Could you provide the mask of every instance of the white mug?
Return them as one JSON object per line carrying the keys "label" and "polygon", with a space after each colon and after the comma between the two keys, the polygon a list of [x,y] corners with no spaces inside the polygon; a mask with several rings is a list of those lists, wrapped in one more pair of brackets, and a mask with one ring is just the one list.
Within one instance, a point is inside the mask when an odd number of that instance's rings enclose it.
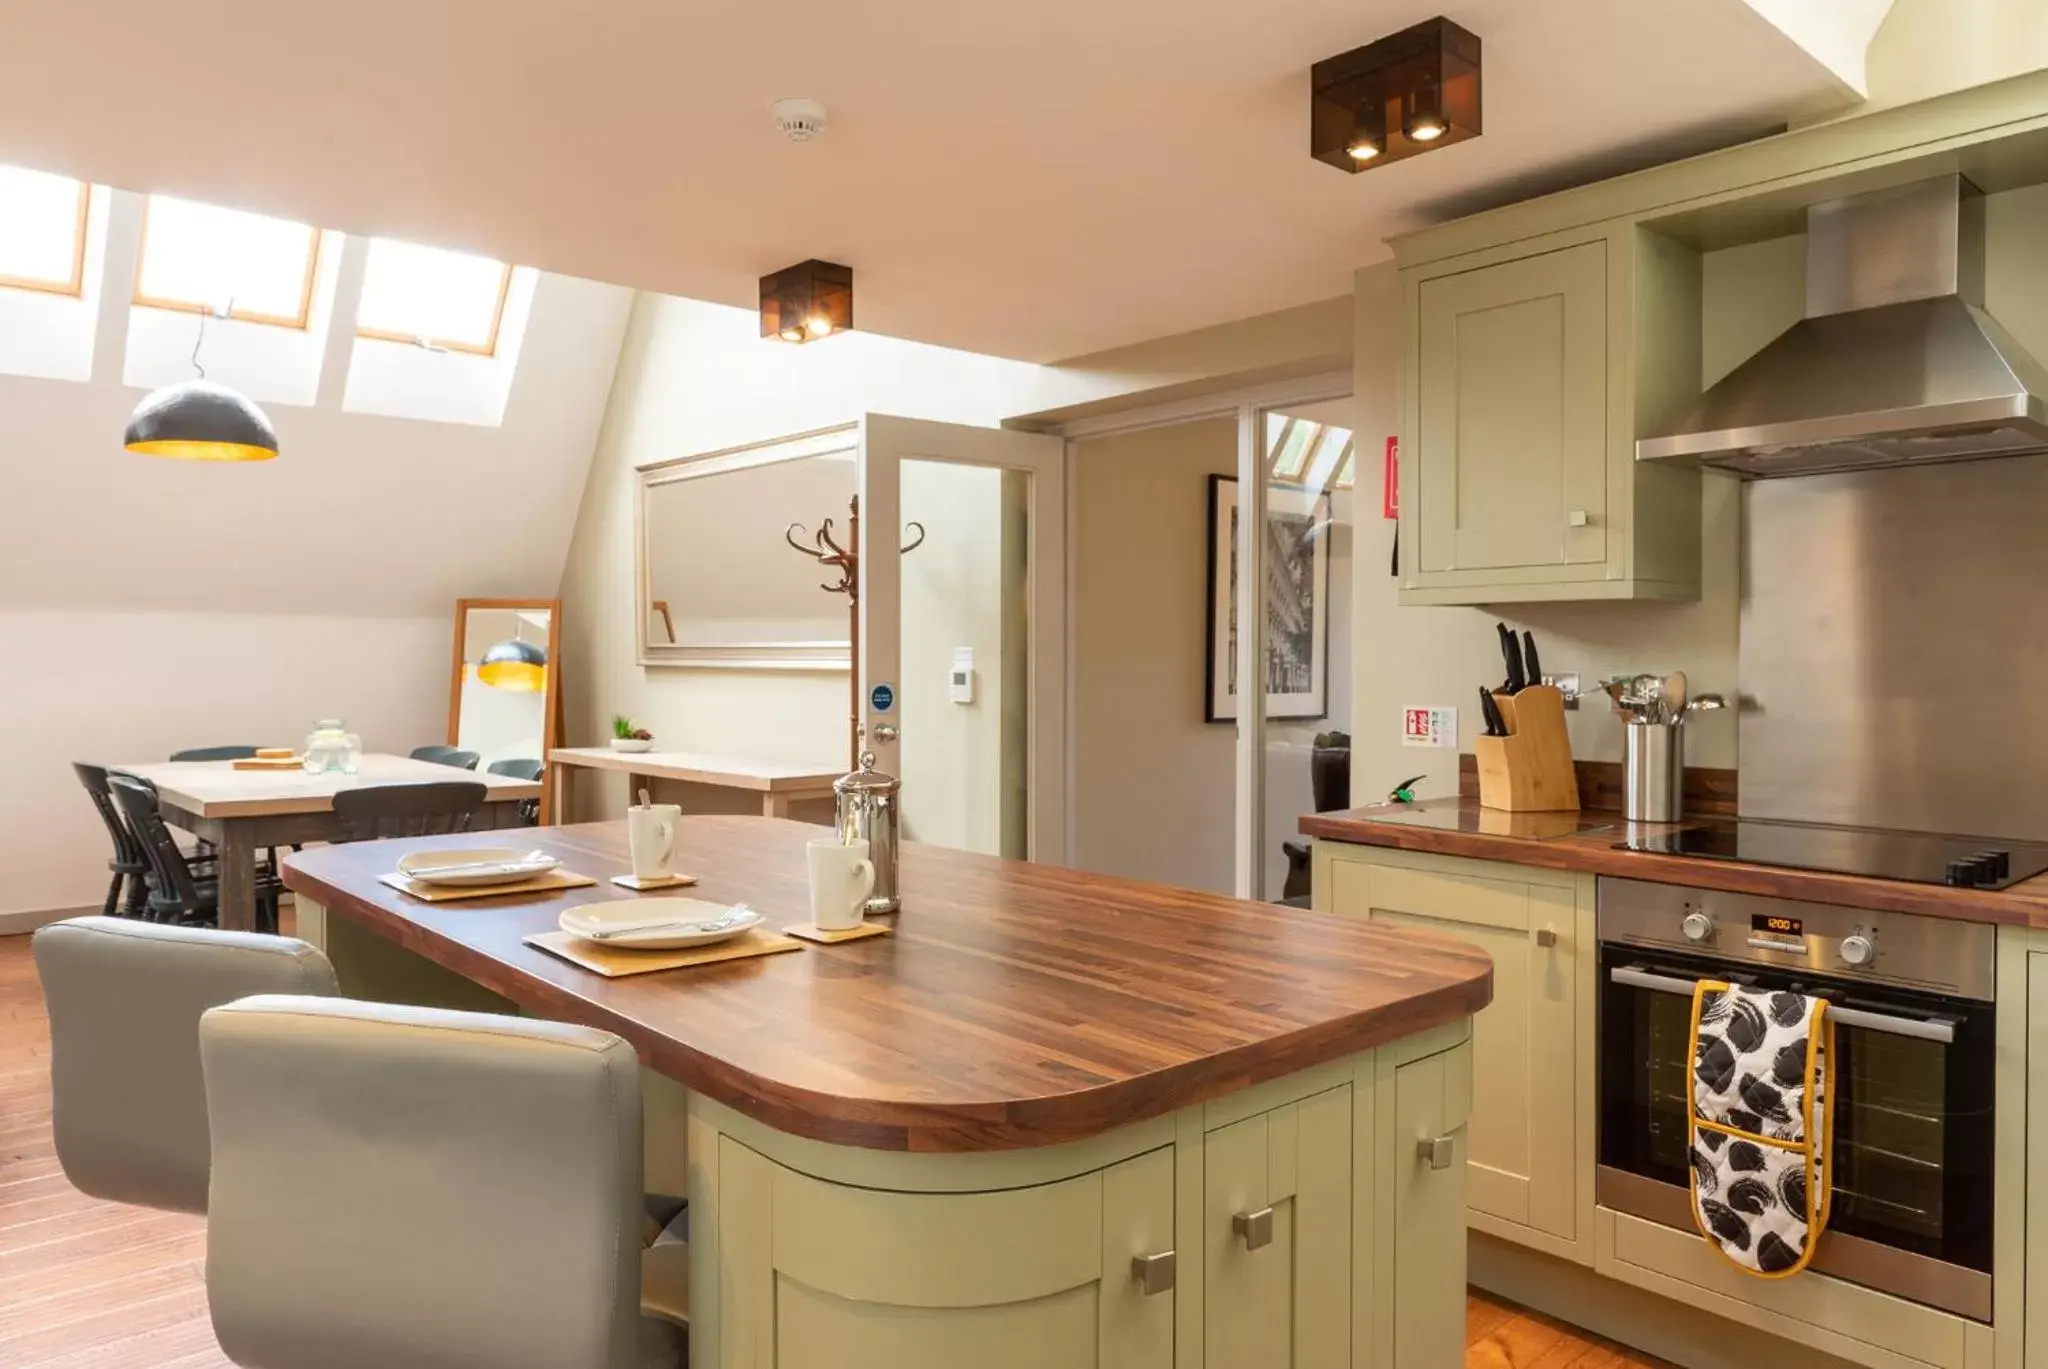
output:
{"label": "white mug", "polygon": [[848,930],[862,925],[866,901],[874,888],[875,870],[868,857],[869,845],[863,838],[844,843],[835,837],[810,841],[807,846],[812,923],[822,930]]}
{"label": "white mug", "polygon": [[643,881],[662,880],[672,875],[678,825],[682,810],[678,804],[650,805],[630,807],[628,813],[630,858],[634,877]]}

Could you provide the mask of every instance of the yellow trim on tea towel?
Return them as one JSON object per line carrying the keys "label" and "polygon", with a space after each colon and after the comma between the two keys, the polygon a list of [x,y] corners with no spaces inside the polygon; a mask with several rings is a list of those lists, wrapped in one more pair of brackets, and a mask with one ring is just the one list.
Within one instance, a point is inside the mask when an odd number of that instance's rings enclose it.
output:
{"label": "yellow trim on tea towel", "polygon": [[[1732,1257],[1712,1233],[1701,1227],[1702,1238],[1719,1257],[1745,1276],[1773,1280],[1788,1278],[1805,1270],[1813,1259],[1831,1212],[1834,1125],[1836,1109],[1831,1098],[1822,1097],[1821,1139],[1817,1142],[1812,1110],[1827,1081],[1819,1075],[1823,1058],[1831,1072],[1835,1058],[1834,1021],[1827,1016],[1827,1000],[1815,998],[1812,1017],[1808,1024],[1808,1047],[1804,1078],[1802,1134],[1808,1139],[1802,1146],[1701,1118],[1698,1114],[1696,1088],[1702,1003],[1707,992],[1731,992],[1736,986],[1729,982],[1702,980],[1695,983],[1691,1012],[1685,1092],[1688,1121],[1688,1195],[1697,1228],[1699,1221],[1698,1173],[1690,1158],[1696,1132],[1703,1128],[1774,1149],[1803,1151],[1807,1199],[1807,1236],[1799,1262],[1783,1270],[1768,1272],[1748,1267]],[[1816,1156],[1821,1168],[1816,1176]]]}

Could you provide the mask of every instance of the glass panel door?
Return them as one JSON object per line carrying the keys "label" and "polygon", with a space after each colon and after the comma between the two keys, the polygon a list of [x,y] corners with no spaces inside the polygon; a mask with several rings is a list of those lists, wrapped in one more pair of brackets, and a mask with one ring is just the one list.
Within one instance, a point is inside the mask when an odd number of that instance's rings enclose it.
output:
{"label": "glass panel door", "polygon": [[878,768],[901,777],[904,838],[1019,859],[1064,860],[1064,443],[1054,437],[871,415],[863,421],[861,451],[861,716]]}

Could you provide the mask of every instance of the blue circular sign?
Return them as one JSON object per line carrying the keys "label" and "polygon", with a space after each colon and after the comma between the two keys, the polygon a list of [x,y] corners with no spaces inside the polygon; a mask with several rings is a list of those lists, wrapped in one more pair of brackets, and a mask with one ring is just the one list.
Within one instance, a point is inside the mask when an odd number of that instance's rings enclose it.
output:
{"label": "blue circular sign", "polygon": [[887,683],[876,683],[871,690],[871,709],[876,712],[889,712],[893,707],[895,696],[893,686]]}

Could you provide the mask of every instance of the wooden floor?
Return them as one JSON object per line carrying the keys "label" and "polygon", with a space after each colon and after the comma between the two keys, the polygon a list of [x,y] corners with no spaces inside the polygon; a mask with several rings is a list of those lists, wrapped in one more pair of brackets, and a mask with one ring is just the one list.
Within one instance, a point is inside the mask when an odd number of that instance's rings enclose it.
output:
{"label": "wooden floor", "polygon": [[[48,1080],[48,1027],[26,937],[0,937],[0,1366],[21,1369],[230,1369],[213,1338],[204,1301],[204,1219],[98,1202],[75,1191],[62,1176],[52,1145]],[[1467,1303],[1467,1369],[1630,1369],[1659,1365],[1546,1318],[1474,1293]]]}

